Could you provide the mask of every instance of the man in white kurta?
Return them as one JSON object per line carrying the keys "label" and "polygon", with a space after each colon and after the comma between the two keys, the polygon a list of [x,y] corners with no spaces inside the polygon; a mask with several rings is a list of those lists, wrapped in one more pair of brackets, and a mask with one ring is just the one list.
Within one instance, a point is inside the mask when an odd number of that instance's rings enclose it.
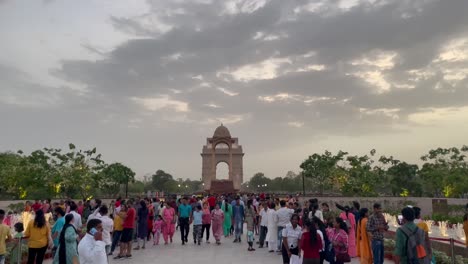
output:
{"label": "man in white kurta", "polygon": [[[78,246],[78,251],[80,264],[108,264],[107,257],[105,248],[106,244],[103,241],[103,230],[102,221],[98,219],[91,219],[87,225],[87,233],[80,242]],[[95,231],[94,235],[91,234]]]}
{"label": "man in white kurta", "polygon": [[276,212],[274,208],[275,206],[276,205],[272,203],[266,214],[267,222],[267,226],[268,232],[267,230],[266,240],[268,243],[269,252],[275,252],[273,251],[277,248],[278,234],[278,217]]}

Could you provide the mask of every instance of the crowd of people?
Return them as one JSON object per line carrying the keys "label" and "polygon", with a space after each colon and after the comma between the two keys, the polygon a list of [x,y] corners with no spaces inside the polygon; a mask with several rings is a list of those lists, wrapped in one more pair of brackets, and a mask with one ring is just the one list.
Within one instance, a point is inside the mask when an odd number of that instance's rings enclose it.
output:
{"label": "crowd of people", "polygon": [[[349,263],[351,258],[359,257],[362,264],[382,264],[384,260],[384,236],[389,227],[383,215],[381,204],[375,203],[372,209],[360,208],[358,201],[349,206],[335,205],[340,212],[337,218],[332,215],[328,204],[312,199],[300,202],[294,196],[275,198],[263,193],[258,195],[211,195],[204,197],[194,196],[172,196],[164,198],[137,198],[124,200],[120,198],[107,205],[98,199],[77,202],[69,200],[52,203],[48,200],[42,202],[37,200],[32,204],[27,202],[23,212],[19,215],[11,212],[6,215],[4,210],[0,210],[0,256],[0,264],[3,264],[6,254],[5,241],[27,241],[28,251],[28,264],[42,263],[49,248],[52,253],[53,263],[108,263],[108,258],[119,259],[129,259],[135,251],[146,249],[149,243],[155,246],[172,244],[176,230],[180,230],[181,245],[189,243],[190,232],[192,228],[192,240],[195,245],[210,243],[210,233],[214,238],[215,244],[219,246],[230,238],[236,243],[242,243],[245,238],[248,252],[266,247],[271,254],[282,255],[282,263],[305,263],[322,264],[326,261],[332,264]],[[425,249],[425,255],[416,257],[431,259],[431,248],[428,236],[428,227],[421,219],[421,209],[407,207],[402,210],[402,225],[396,235],[396,262],[410,263],[415,254],[408,251],[406,247],[408,239],[413,239],[412,234],[418,234],[417,239]],[[12,256],[17,256],[18,252],[12,252]]]}

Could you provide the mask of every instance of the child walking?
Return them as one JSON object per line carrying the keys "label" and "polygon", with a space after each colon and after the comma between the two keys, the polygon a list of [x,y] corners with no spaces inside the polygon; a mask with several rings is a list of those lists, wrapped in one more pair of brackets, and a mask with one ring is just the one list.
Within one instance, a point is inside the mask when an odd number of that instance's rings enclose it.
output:
{"label": "child walking", "polygon": [[155,220],[153,224],[153,228],[152,231],[154,235],[153,239],[154,239],[153,245],[159,245],[159,242],[162,231],[163,223],[164,223],[162,217],[159,215],[158,215]]}
{"label": "child walking", "polygon": [[202,222],[203,224],[202,218],[203,214],[201,205],[197,205],[196,207],[196,211],[193,212],[193,235],[194,243],[200,245],[202,237]]}
{"label": "child walking", "polygon": [[22,247],[26,247],[27,244],[24,242],[27,240],[22,240],[24,229],[23,223],[19,222],[15,224],[14,223],[14,227],[16,234],[14,237],[15,238],[15,242],[13,247],[11,250],[11,262],[9,263],[16,263],[18,260],[20,264],[22,260],[21,249]]}

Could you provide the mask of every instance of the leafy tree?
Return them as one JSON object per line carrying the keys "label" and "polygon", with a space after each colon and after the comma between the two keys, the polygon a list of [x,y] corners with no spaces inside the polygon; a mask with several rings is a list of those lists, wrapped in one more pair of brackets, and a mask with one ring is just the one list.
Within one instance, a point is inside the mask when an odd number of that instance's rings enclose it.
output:
{"label": "leafy tree", "polygon": [[258,191],[264,191],[270,188],[271,186],[271,179],[267,178],[264,174],[265,173],[258,172],[253,176],[249,182],[250,182],[250,187],[255,190]]}
{"label": "leafy tree", "polygon": [[320,155],[316,153],[308,157],[300,166],[305,177],[307,177],[313,180],[313,184],[318,187],[319,194],[323,194],[325,190],[330,190],[332,186],[333,178],[332,180],[333,173],[339,161],[342,161],[344,157],[347,153],[340,150],[337,155],[333,155],[330,151],[325,151],[325,153]]}
{"label": "leafy tree", "polygon": [[120,163],[114,163],[105,167],[102,171],[100,175],[100,183],[101,187],[106,194],[120,194],[120,187],[125,184],[126,185],[135,181],[135,173],[131,169],[124,165]]}
{"label": "leafy tree", "polygon": [[19,153],[6,152],[4,153],[0,153],[0,193],[6,196],[11,195],[15,198],[20,198],[22,185],[20,184],[25,180],[20,171],[20,167],[23,162],[23,156]]}
{"label": "leafy tree", "polygon": [[356,196],[378,196],[375,188],[378,181],[377,174],[372,167],[373,161],[369,156],[365,155],[363,156],[348,156],[347,159],[350,167],[348,170],[348,174],[349,176],[346,182],[342,188],[343,194],[347,195]]}
{"label": "leafy tree", "polygon": [[455,147],[451,148],[438,148],[430,151],[425,155],[420,158],[426,162],[422,167],[420,171],[421,178],[424,180],[426,187],[426,194],[431,196],[460,197],[466,195],[468,192],[468,166],[466,160],[466,155],[468,152],[468,146],[464,146],[459,149]]}
{"label": "leafy tree", "polygon": [[152,176],[152,184],[153,188],[160,191],[169,192],[174,190],[174,186],[176,185],[174,179],[172,175],[162,170],[157,170],[155,174],[153,175]]}
{"label": "leafy tree", "polygon": [[417,165],[411,164],[394,159],[392,156],[388,158],[383,156],[378,160],[384,164],[390,164],[391,166],[387,169],[386,174],[389,177],[386,179],[390,184],[390,188],[393,196],[413,196],[413,197],[422,195],[422,186],[419,177],[418,173],[419,169]]}

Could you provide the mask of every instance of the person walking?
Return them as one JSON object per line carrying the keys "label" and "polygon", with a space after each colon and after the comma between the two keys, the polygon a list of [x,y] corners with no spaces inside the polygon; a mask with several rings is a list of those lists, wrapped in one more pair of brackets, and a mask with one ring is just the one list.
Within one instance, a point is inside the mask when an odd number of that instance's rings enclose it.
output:
{"label": "person walking", "polygon": [[275,205],[274,203],[270,203],[270,210],[269,208],[266,215],[267,221],[266,220],[267,227],[267,231],[266,240],[268,244],[268,248],[270,253],[277,249],[278,236],[277,231],[278,233],[278,218],[277,214],[275,210]]}
{"label": "person walking", "polygon": [[145,249],[146,240],[148,235],[148,225],[149,211],[146,204],[145,200],[141,200],[140,203],[140,208],[138,209],[137,216],[137,225],[138,229],[137,234],[137,246],[133,249],[135,250],[139,250],[140,248],[140,241],[142,241],[142,249]]}
{"label": "person walking", "polygon": [[193,213],[193,234],[194,244],[198,244],[199,245],[201,244],[202,236],[202,227],[203,219],[202,221],[203,215],[203,213],[201,205],[197,205],[195,206],[195,210]]}
{"label": "person walking", "polygon": [[162,228],[163,236],[166,246],[168,243],[168,238],[172,244],[173,240],[173,236],[175,232],[175,226],[176,220],[175,215],[175,211],[168,202],[167,204],[166,202],[166,207],[164,208],[165,209],[160,211],[162,215],[163,224]]}
{"label": "person walking", "polygon": [[222,203],[222,208],[224,215],[223,229],[225,238],[230,236],[230,231],[232,224],[232,217],[233,213],[232,206],[228,201],[227,197],[224,201],[223,205]]}
{"label": "person walking", "polygon": [[234,243],[241,242],[241,237],[243,226],[245,220],[245,216],[244,207],[240,202],[240,198],[238,196],[235,201],[235,205],[233,208],[233,216],[235,228],[235,238]]}
{"label": "person walking", "polygon": [[[153,237],[153,245],[159,245],[159,242],[161,235],[163,232],[164,221],[160,215],[158,215],[153,223],[152,227]],[[167,245],[167,241],[165,244]]]}
{"label": "person walking", "polygon": [[244,213],[245,221],[247,225],[247,239],[249,246],[248,250],[251,251],[255,251],[254,247],[253,249],[254,228],[255,223],[256,219],[256,211],[253,205],[253,201],[248,199],[246,208],[244,209]]}
{"label": "person walking", "polygon": [[[58,240],[59,241],[58,245],[57,252],[54,257],[53,264],[73,264],[78,263],[79,259],[78,256],[77,245],[77,241],[78,235],[75,228],[73,224],[74,217],[70,214],[67,214],[64,219],[65,223],[60,233]],[[61,208],[58,209],[62,210]]]}
{"label": "person walking", "polygon": [[26,229],[24,238],[28,239],[28,264],[42,264],[44,259],[47,248],[52,248],[53,244],[50,227],[46,221],[43,210],[37,210],[34,220],[35,221],[29,222],[28,226]]}
{"label": "person walking", "polygon": [[[206,201],[203,206],[202,224],[202,228],[201,237],[203,238],[205,230],[206,232],[206,243],[210,243],[209,239],[210,237],[210,231],[212,219],[211,218],[211,214],[212,210],[210,210],[210,207],[208,203]],[[210,198],[213,197],[212,195]],[[214,206],[213,209],[214,211]]]}
{"label": "person walking", "polygon": [[180,229],[181,235],[182,245],[185,245],[185,243],[188,243],[188,235],[190,231],[190,225],[192,222],[192,206],[188,204],[187,198],[183,197],[185,198],[182,198],[182,204],[179,205],[178,210],[178,214]]}
{"label": "person walking", "polygon": [[357,227],[357,256],[360,257],[360,264],[371,264],[373,263],[371,246],[371,242],[368,234],[366,228],[368,221],[369,213],[367,208],[361,208],[359,214],[359,219]]}
{"label": "person walking", "polygon": [[347,225],[342,218],[338,217],[335,219],[334,226],[334,231],[333,235],[331,239],[331,242],[333,245],[336,256],[335,264],[342,264],[346,262],[350,262],[350,257],[348,251],[348,238],[349,240],[348,233],[348,229]]}
{"label": "person walking", "polygon": [[225,216],[223,210],[221,210],[219,204],[215,204],[215,208],[212,212],[211,214],[213,235],[218,246],[220,243],[221,237],[223,234],[223,224]]}
{"label": "person walking", "polygon": [[385,220],[385,218],[382,212],[382,206],[378,203],[373,204],[373,214],[370,216],[366,226],[366,231],[371,234],[370,240],[371,238],[371,247],[373,259],[373,264],[383,264],[384,260],[384,232],[388,230],[389,228],[388,224]]}

